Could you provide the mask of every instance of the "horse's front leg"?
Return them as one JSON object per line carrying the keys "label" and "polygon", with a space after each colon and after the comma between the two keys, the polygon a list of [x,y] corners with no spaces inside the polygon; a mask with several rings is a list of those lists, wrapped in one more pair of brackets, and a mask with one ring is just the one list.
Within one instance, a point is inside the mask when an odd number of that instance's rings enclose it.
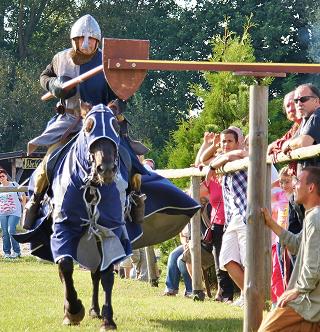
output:
{"label": "horse's front leg", "polygon": [[99,266],[95,272],[91,272],[92,288],[92,298],[91,307],[89,311],[89,316],[92,318],[101,318],[100,312],[99,299],[99,284],[101,279],[101,275],[100,268]]}
{"label": "horse's front leg", "polygon": [[101,314],[102,315],[103,323],[102,323],[100,331],[114,330],[118,328],[117,327],[113,319],[113,312],[111,300],[112,298],[112,292],[114,281],[114,277],[113,266],[112,264],[109,268],[101,272],[101,281],[105,294],[105,303],[103,306]]}
{"label": "horse's front leg", "polygon": [[73,262],[72,258],[68,257],[64,257],[59,260],[58,264],[59,268],[59,275],[64,287],[65,298],[64,303],[64,313],[65,313],[63,321],[63,325],[78,325],[83,318],[84,318],[85,312],[84,308],[81,301],[77,298],[77,293],[74,287],[73,276]]}

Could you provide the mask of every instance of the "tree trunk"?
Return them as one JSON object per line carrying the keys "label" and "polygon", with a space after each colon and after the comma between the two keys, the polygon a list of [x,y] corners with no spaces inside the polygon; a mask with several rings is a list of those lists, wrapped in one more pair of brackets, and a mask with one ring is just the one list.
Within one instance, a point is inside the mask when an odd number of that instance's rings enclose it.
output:
{"label": "tree trunk", "polygon": [[0,47],[3,47],[5,44],[5,39],[4,41],[5,36],[4,23],[5,11],[7,6],[5,2],[4,1],[0,3]]}
{"label": "tree trunk", "polygon": [[20,0],[19,3],[18,23],[18,54],[20,59],[21,59],[25,58],[26,54],[26,51],[24,41],[24,19],[23,21],[24,13],[24,0]]}
{"label": "tree trunk", "polygon": [[19,59],[24,59],[28,54],[28,45],[29,45],[35,30],[40,21],[41,16],[49,1],[45,0],[38,1],[35,3],[29,5],[29,13],[28,18],[25,12],[25,5],[24,0],[20,0],[19,3],[18,26],[18,49]]}

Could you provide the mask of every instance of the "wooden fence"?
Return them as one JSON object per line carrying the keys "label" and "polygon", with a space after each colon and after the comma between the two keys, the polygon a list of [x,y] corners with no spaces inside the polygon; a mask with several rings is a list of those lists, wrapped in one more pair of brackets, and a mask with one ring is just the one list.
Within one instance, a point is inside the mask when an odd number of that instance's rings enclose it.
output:
{"label": "wooden fence", "polygon": [[[191,218],[191,243],[190,248],[193,274],[192,283],[194,294],[200,300],[204,298],[202,283],[201,256],[200,221],[200,210]],[[199,201],[200,187],[200,181],[201,177],[206,175],[208,168],[206,167],[201,171],[197,168],[176,169],[156,170],[157,173],[166,178],[171,179],[191,177],[191,196],[197,201]],[[264,286],[264,293],[267,299],[270,292],[271,266],[271,251],[270,232],[265,226],[265,235],[264,261],[260,263],[264,265],[264,272],[262,275]],[[320,155],[320,144],[298,149],[291,152],[290,156],[280,153],[277,157],[277,162],[287,162],[294,160],[306,159]],[[240,170],[248,169],[250,161],[248,157],[228,163],[216,171],[221,174],[230,173]],[[272,161],[270,155],[266,159],[267,169],[264,189],[265,201],[270,208],[271,202],[271,165]],[[23,192],[27,191],[26,185],[14,188],[0,187],[0,192]],[[248,207],[253,199],[248,194]],[[250,288],[247,297],[248,301],[255,302],[250,298]],[[250,237],[248,237],[247,242],[249,241]],[[246,330],[246,325],[244,329]]]}

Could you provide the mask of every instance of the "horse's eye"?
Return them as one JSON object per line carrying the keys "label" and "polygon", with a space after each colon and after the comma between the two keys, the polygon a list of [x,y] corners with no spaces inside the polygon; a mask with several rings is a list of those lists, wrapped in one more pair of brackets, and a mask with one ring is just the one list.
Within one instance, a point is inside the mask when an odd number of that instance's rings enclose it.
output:
{"label": "horse's eye", "polygon": [[89,118],[85,121],[84,126],[84,131],[89,134],[90,133],[91,133],[94,127],[95,123],[94,119],[90,118]]}

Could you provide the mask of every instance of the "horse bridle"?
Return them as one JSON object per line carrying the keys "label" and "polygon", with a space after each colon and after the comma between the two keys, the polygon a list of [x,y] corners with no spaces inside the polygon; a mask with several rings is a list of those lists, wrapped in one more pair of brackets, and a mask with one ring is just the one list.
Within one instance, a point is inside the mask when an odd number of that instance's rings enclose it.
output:
{"label": "horse bridle", "polygon": [[[98,184],[97,177],[98,175],[97,168],[94,156],[94,153],[89,152],[89,160],[91,164],[91,169],[89,175],[87,176],[87,180],[89,180],[93,185],[97,185]],[[113,167],[114,174],[116,174],[119,167],[119,154],[116,153],[114,160]]]}

